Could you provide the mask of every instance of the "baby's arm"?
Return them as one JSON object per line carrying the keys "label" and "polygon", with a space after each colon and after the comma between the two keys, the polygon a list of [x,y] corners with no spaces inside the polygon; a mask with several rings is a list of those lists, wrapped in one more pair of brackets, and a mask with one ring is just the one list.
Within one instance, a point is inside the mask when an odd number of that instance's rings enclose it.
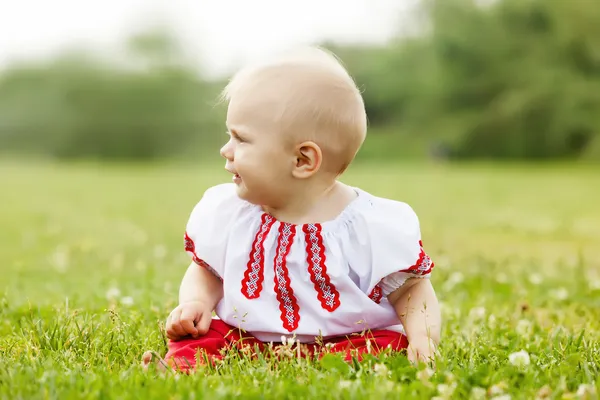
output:
{"label": "baby's arm", "polygon": [[195,337],[205,334],[209,329],[212,318],[212,313],[218,303],[223,295],[223,288],[222,283],[213,273],[193,262],[188,268],[181,282],[179,294],[179,305],[172,311],[167,320],[166,329],[168,338],[172,340],[178,340],[190,336]]}
{"label": "baby's arm", "polygon": [[192,262],[188,268],[181,282],[179,294],[179,304],[196,301],[205,304],[212,312],[223,296],[223,287],[222,283],[213,273],[193,262]]}
{"label": "baby's arm", "polygon": [[241,204],[233,184],[224,184],[211,187],[205,191],[200,200],[193,208],[185,228],[184,239],[184,249],[193,261],[188,268],[180,284],[179,297],[179,304],[171,313],[167,321],[167,335],[172,340],[177,340],[190,336],[195,337],[205,334],[208,330],[212,321],[212,314],[223,295],[223,287],[221,278],[224,273],[224,261],[223,257],[233,215]]}
{"label": "baby's arm", "polygon": [[388,298],[389,302],[393,305],[404,327],[409,343],[409,351],[408,356],[411,361],[421,360],[427,362],[434,357],[435,350],[440,340],[441,322],[441,315],[438,301],[430,280],[421,278],[410,278],[400,288],[389,294]]}

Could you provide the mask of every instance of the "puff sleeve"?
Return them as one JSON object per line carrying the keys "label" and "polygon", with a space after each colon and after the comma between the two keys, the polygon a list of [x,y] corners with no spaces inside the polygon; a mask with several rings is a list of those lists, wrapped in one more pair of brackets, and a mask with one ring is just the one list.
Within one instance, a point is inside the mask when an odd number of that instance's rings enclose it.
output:
{"label": "puff sleeve", "polygon": [[201,267],[206,268],[222,280],[224,275],[224,262],[226,250],[226,244],[229,236],[230,226],[236,216],[236,210],[240,202],[233,187],[229,184],[223,184],[212,187],[205,191],[202,197],[192,210],[185,229],[184,240],[185,251],[189,254],[194,262]]}
{"label": "puff sleeve", "polygon": [[425,251],[422,243],[419,219],[414,211],[408,204],[396,201],[379,198],[373,209],[367,225],[371,239],[371,276],[369,288],[371,298],[377,301],[386,296],[401,286],[410,278],[429,278],[434,267],[434,263]]}

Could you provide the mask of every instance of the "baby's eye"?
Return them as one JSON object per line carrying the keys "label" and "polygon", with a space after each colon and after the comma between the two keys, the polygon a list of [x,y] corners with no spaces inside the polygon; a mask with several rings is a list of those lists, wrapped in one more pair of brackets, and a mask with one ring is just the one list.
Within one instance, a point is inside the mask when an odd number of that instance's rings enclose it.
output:
{"label": "baby's eye", "polygon": [[231,132],[230,131],[226,131],[225,133],[228,137],[229,139],[233,139],[237,141],[237,139],[236,135],[235,135]]}
{"label": "baby's eye", "polygon": [[232,136],[237,142],[242,143],[246,141],[238,135],[237,134],[233,134]]}
{"label": "baby's eye", "polygon": [[238,135],[236,132],[227,132],[227,135],[234,139],[237,142],[242,143],[246,142],[246,140]]}

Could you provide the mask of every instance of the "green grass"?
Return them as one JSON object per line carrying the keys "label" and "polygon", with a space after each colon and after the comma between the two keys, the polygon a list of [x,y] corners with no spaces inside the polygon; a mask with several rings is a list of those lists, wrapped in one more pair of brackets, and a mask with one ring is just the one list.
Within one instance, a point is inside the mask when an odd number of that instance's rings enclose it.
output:
{"label": "green grass", "polygon": [[[168,313],[176,305],[178,285],[189,260],[183,250],[182,235],[188,214],[206,187],[229,178],[220,166],[126,166],[33,164],[0,162],[1,201],[0,226],[0,398],[19,399],[56,398],[160,398],[164,399],[221,398],[291,398],[348,399],[417,397],[482,398],[509,393],[513,399],[546,395],[550,398],[577,398],[578,391],[596,399],[584,385],[600,385],[600,167],[560,165],[530,166],[386,164],[378,166],[356,165],[344,180],[376,194],[409,202],[420,216],[425,245],[437,264],[433,281],[442,304],[444,325],[437,371],[432,377],[409,366],[403,355],[347,365],[332,357],[321,363],[289,359],[278,363],[234,357],[214,370],[204,370],[195,375],[174,377],[142,372],[138,362],[144,349],[152,349],[164,354],[165,342],[161,328]],[[522,350],[529,352],[531,364],[521,367],[510,364],[509,355]]]}

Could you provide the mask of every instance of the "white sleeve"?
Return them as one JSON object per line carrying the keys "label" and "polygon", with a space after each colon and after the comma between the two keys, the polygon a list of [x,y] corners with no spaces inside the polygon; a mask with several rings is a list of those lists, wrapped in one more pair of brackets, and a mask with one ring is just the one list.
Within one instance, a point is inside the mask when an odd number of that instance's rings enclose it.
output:
{"label": "white sleeve", "polygon": [[422,242],[419,219],[411,207],[405,203],[381,199],[373,210],[372,220],[368,223],[371,245],[372,267],[369,291],[376,290],[381,292],[382,296],[386,296],[404,284],[407,279],[415,277],[424,278],[429,278],[434,267],[434,263],[424,250]]}
{"label": "white sleeve", "polygon": [[239,199],[230,184],[223,184],[212,187],[205,191],[201,199],[193,209],[186,226],[184,237],[185,250],[196,264],[209,270],[222,280],[224,273],[224,261],[227,241],[231,224],[236,215],[235,208],[239,203]]}

